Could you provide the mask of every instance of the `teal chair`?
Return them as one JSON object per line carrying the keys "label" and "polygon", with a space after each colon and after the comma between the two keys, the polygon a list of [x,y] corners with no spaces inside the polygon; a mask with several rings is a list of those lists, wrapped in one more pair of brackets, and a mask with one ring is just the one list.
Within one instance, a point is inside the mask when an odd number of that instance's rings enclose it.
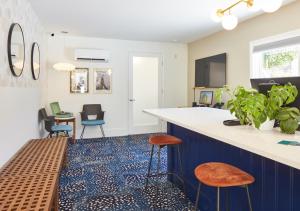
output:
{"label": "teal chair", "polygon": [[60,133],[64,133],[65,135],[69,137],[69,133],[72,131],[72,127],[69,125],[59,125],[55,124],[55,121],[54,116],[48,116],[46,111],[45,108],[43,108],[39,110],[39,116],[40,120],[44,121],[45,125],[45,128],[48,133],[49,131],[49,133],[48,137],[52,137],[54,133],[55,134],[58,136]]}
{"label": "teal chair", "polygon": [[[83,129],[80,137],[82,140],[85,130],[85,128],[89,126],[99,126],[101,130],[103,138],[105,135],[103,128],[104,123],[105,125],[104,116],[104,111],[102,111],[101,104],[86,104],[88,105],[83,105],[83,109],[81,113],[81,124],[83,127]],[[91,119],[88,117],[92,115],[97,117],[95,119]]]}

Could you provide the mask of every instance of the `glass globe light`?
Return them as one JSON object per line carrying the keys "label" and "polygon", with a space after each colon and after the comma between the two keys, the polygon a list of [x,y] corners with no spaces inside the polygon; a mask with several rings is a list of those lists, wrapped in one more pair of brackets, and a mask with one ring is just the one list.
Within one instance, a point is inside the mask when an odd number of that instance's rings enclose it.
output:
{"label": "glass globe light", "polygon": [[282,0],[261,0],[260,5],[261,3],[261,7],[263,10],[264,11],[268,13],[271,13],[276,11],[280,8],[282,4]]}
{"label": "glass globe light", "polygon": [[257,12],[261,10],[262,8],[262,3],[260,3],[264,0],[254,0],[253,3],[253,4],[250,8],[249,6],[249,11],[253,12]]}
{"label": "glass globe light", "polygon": [[238,24],[238,20],[236,16],[229,14],[230,15],[225,15],[222,20],[222,25],[224,29],[229,30],[233,30]]}

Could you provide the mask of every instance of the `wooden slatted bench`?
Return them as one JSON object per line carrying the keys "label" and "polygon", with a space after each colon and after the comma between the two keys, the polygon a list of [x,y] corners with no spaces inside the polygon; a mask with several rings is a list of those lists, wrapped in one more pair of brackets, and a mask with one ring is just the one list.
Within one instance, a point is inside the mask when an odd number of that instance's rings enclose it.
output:
{"label": "wooden slatted bench", "polygon": [[26,175],[41,173],[59,172],[65,160],[67,144],[67,139],[60,137],[61,138],[40,139],[32,140],[28,142],[1,168],[0,173],[1,177],[5,176]]}
{"label": "wooden slatted bench", "polygon": [[0,169],[0,210],[58,210],[58,194],[59,174],[66,160],[67,138],[59,137],[58,138],[42,139],[32,140],[28,142]]}
{"label": "wooden slatted bench", "polygon": [[0,177],[0,211],[9,211],[14,210],[18,211],[43,210],[58,210],[58,195],[57,191],[58,177],[58,173],[50,173],[44,174],[29,175],[9,177]]}

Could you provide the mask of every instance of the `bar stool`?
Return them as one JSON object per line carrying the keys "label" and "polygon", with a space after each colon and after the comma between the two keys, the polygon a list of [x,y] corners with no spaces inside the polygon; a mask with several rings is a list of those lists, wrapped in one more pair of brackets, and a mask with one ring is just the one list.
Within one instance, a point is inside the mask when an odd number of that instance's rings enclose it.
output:
{"label": "bar stool", "polygon": [[[183,171],[181,158],[180,147],[181,143],[182,145],[182,140],[176,137],[168,135],[157,135],[159,136],[154,136],[150,137],[149,142],[152,145],[151,150],[150,160],[149,163],[148,170],[146,178],[146,189],[148,185],[148,179],[151,177],[155,177],[163,175],[174,175],[178,180],[182,182],[185,193],[185,186],[183,176]],[[160,173],[160,169],[161,149],[166,146],[172,146],[177,147],[177,155],[179,164],[180,172],[180,177],[177,173],[173,172]],[[154,149],[154,145],[158,147],[158,157],[157,170],[156,174],[152,175],[151,174],[151,167]]]}
{"label": "bar stool", "polygon": [[248,185],[252,184],[255,180],[253,176],[233,166],[223,163],[211,162],[209,163],[205,163],[196,167],[194,173],[196,177],[199,182],[197,193],[196,203],[195,208],[198,209],[200,194],[201,183],[205,184],[205,185],[217,188],[217,211],[220,211],[220,188],[233,187],[244,187],[246,191],[249,206],[249,210],[252,211],[251,200]]}

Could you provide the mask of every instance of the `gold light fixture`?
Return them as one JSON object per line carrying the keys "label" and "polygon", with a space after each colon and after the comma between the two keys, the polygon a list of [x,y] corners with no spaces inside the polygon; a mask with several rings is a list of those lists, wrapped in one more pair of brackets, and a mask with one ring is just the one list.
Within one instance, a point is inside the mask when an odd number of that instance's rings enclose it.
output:
{"label": "gold light fixture", "polygon": [[222,25],[224,29],[228,30],[232,30],[233,29],[237,26],[238,22],[238,18],[235,16],[231,14],[231,10],[238,5],[242,4],[246,4],[247,7],[252,10],[256,10],[256,11],[261,9],[265,12],[269,13],[274,12],[280,8],[282,4],[282,0],[240,0],[235,3],[231,5],[224,9],[219,9],[213,13],[212,18],[213,20],[217,22],[221,22],[222,20]]}

